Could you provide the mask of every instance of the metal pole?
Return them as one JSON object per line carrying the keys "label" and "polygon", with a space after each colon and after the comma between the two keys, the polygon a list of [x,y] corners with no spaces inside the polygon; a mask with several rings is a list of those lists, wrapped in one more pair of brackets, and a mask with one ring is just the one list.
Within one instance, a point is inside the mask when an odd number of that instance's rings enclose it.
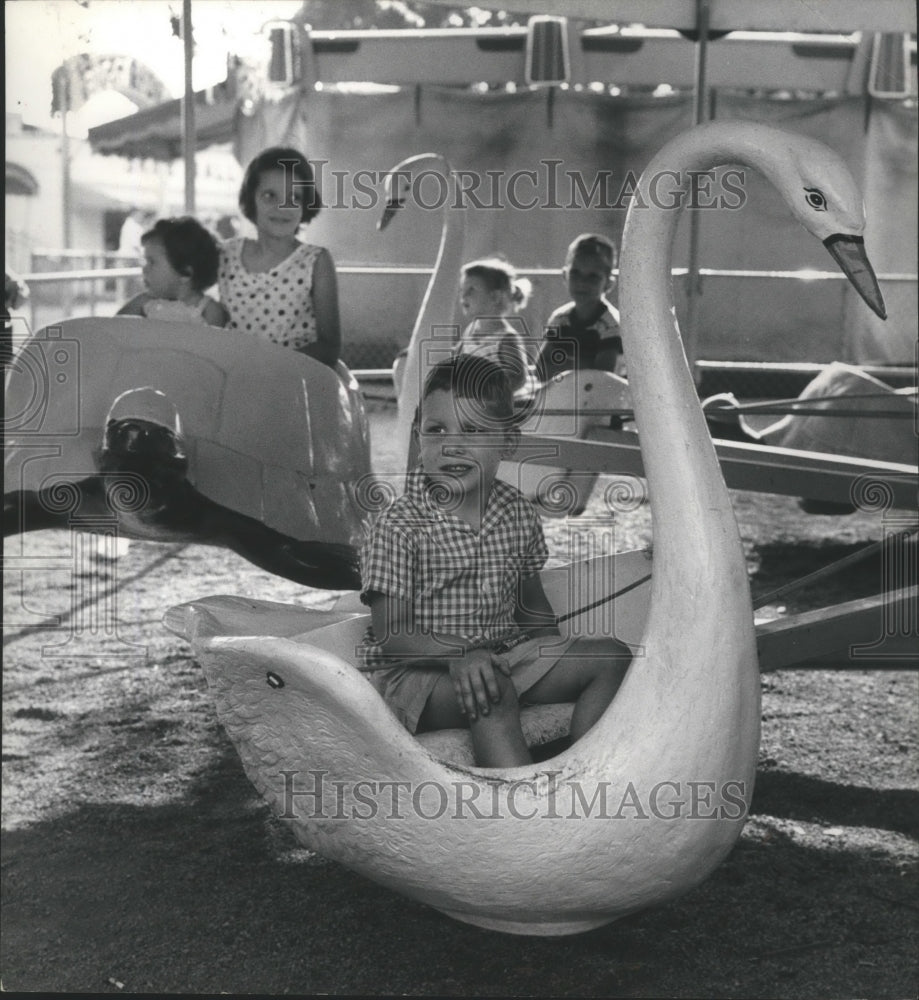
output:
{"label": "metal pole", "polygon": [[[69,81],[61,112],[62,135],[61,140],[62,190],[62,232],[63,250],[69,250],[72,246],[72,213],[73,207],[70,146],[67,121],[70,98]],[[60,303],[61,315],[68,319],[73,314],[73,284],[68,282],[62,285]],[[62,262],[62,266],[66,268],[66,263]]]}
{"label": "metal pole", "polygon": [[69,95],[69,87],[64,98],[64,103],[61,109],[61,157],[62,179],[62,240],[64,249],[70,249],[72,244],[72,223],[71,219],[72,203],[71,164],[70,147],[67,123]]}
{"label": "metal pole", "polygon": [[694,124],[700,124],[706,120],[708,107],[706,71],[708,38],[710,23],[710,0],[696,0],[696,8],[697,30],[694,93],[693,109],[694,115]]}
{"label": "metal pole", "polygon": [[[703,292],[698,260],[700,211],[690,210],[689,251],[687,282],[687,320],[683,338],[684,347],[694,379],[698,384],[699,376],[696,367],[699,333],[698,328],[699,298]],[[696,23],[697,37],[695,47],[695,68],[693,102],[693,112],[694,126],[707,121],[709,105],[706,72],[707,49],[710,20],[710,0],[696,0]]]}
{"label": "metal pole", "polygon": [[182,139],[184,170],[185,214],[195,215],[195,162],[196,140],[194,97],[192,72],[193,56],[193,39],[191,9],[191,0],[183,0],[182,15],[182,33],[184,56],[184,92],[181,105]]}

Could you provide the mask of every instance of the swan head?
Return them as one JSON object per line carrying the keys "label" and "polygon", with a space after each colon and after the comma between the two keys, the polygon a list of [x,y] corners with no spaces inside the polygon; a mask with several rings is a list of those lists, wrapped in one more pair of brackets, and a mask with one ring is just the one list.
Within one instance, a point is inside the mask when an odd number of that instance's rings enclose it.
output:
{"label": "swan head", "polygon": [[857,185],[844,161],[821,143],[796,135],[781,152],[786,155],[779,171],[780,187],[792,212],[805,228],[821,241],[866,303],[882,320],[887,318],[886,309],[876,276],[865,251],[863,236],[865,225],[864,203]]}
{"label": "swan head", "polygon": [[384,186],[384,210],[377,222],[377,228],[380,232],[386,228],[400,209],[404,208],[406,201],[406,192],[397,190],[403,186],[398,179],[394,180],[391,172],[386,175]]}
{"label": "swan head", "polygon": [[865,251],[863,238],[836,234],[823,241],[825,246],[857,291],[872,310],[883,320],[887,319],[886,306],[875,274]]}
{"label": "swan head", "polygon": [[383,212],[377,223],[377,229],[381,231],[386,228],[400,209],[404,207],[410,196],[415,172],[422,163],[439,163],[444,172],[449,173],[449,166],[442,155],[434,153],[422,153],[406,158],[387,171],[383,179]]}

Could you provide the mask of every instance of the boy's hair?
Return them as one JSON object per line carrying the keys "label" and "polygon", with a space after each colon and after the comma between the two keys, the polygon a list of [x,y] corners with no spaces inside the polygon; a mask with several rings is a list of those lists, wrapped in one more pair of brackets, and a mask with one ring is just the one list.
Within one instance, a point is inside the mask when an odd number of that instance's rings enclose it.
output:
{"label": "boy's hair", "polygon": [[476,404],[481,411],[477,416],[485,415],[491,421],[502,427],[510,426],[514,419],[514,400],[512,387],[503,368],[492,360],[475,355],[460,354],[436,363],[428,374],[424,384],[421,400],[425,400],[435,391],[442,390],[450,393],[457,399],[469,400]]}
{"label": "boy's hair", "polygon": [[239,206],[245,218],[254,223],[256,219],[255,194],[262,174],[274,170],[280,170],[287,174],[292,171],[294,190],[298,199],[302,199],[301,222],[306,224],[318,214],[322,206],[316,184],[314,172],[311,165],[304,155],[294,148],[280,146],[267,148],[252,160],[247,167],[241,185],[239,195]]}
{"label": "boy's hair", "polygon": [[160,219],[141,238],[142,245],[155,240],[163,246],[167,259],[176,272],[191,279],[192,287],[197,291],[203,291],[217,282],[219,262],[219,252],[216,238],[200,223],[189,215],[175,218]]}
{"label": "boy's hair", "polygon": [[586,233],[580,235],[574,239],[568,248],[566,256],[565,267],[570,266],[577,254],[596,256],[603,260],[608,265],[610,272],[618,266],[618,251],[614,242],[601,234]]}
{"label": "boy's hair", "polygon": [[462,278],[477,277],[481,279],[489,291],[499,291],[508,294],[516,307],[520,309],[525,307],[532,289],[529,279],[519,277],[511,263],[501,256],[494,256],[473,261],[466,264],[461,268]]}

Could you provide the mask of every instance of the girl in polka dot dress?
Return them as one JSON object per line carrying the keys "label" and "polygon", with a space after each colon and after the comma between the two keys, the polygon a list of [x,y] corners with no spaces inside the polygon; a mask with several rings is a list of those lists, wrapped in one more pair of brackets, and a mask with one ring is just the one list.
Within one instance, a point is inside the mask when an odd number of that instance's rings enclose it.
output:
{"label": "girl in polka dot dress", "polygon": [[340,357],[340,332],[337,278],[333,260],[327,249],[298,241],[299,228],[317,215],[321,206],[312,169],[305,157],[295,149],[274,146],[260,153],[247,167],[240,190],[239,203],[243,215],[256,225],[256,239],[240,237],[222,243],[218,282],[221,301],[231,317],[226,326],[296,350],[333,367]]}

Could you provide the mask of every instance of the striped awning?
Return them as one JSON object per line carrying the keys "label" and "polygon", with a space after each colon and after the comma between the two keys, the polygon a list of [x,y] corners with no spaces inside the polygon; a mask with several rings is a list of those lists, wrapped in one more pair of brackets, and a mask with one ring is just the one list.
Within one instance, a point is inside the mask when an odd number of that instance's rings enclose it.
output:
{"label": "striped awning", "polygon": [[[97,153],[170,162],[183,157],[181,99],[175,99],[89,129],[88,137],[91,148]],[[232,141],[234,137],[238,101],[229,92],[228,84],[224,83],[213,88],[195,93],[195,133],[197,150]]]}

